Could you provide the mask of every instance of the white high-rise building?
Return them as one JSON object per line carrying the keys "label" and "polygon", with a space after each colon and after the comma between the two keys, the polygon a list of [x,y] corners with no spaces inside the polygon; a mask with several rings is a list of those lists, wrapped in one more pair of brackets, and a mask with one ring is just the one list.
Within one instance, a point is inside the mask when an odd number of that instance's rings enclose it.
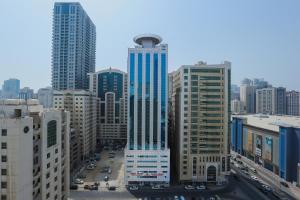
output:
{"label": "white high-rise building", "polygon": [[251,85],[243,84],[240,88],[240,100],[244,106],[244,109],[246,113],[255,113],[256,109],[256,87]]}
{"label": "white high-rise building", "polygon": [[37,97],[38,99],[40,104],[43,105],[44,108],[52,108],[53,104],[53,89],[51,87],[48,87],[44,88],[40,88],[38,91]]}
{"label": "white high-rise building", "polygon": [[55,110],[44,110],[42,106],[38,104],[38,100],[2,100],[0,103],[0,124],[1,158],[0,162],[1,174],[1,200],[17,200],[30,199],[34,200],[47,199],[66,199],[69,195],[69,130],[70,116],[68,112]]}
{"label": "white high-rise building", "polygon": [[231,110],[232,114],[243,114],[245,112],[244,109],[244,105],[242,101],[235,99],[233,100],[231,100]]}
{"label": "white high-rise building", "polygon": [[[53,96],[53,107],[56,109],[64,109],[70,112],[71,120],[70,127],[72,128],[72,132],[73,136],[79,138],[80,144],[80,160],[82,161],[87,159],[95,153],[96,147],[96,128],[97,102],[98,98],[91,92],[83,90],[75,90],[55,91],[54,89]],[[79,166],[78,157],[75,157],[76,161],[71,159],[71,165],[73,169]],[[71,150],[71,154],[73,154],[72,149]]]}
{"label": "white high-rise building", "polygon": [[170,151],[168,145],[168,58],[168,48],[166,44],[159,44],[162,40],[160,36],[149,34],[141,35],[134,38],[134,42],[138,44],[135,48],[128,48],[128,101],[127,146],[125,152],[125,184],[148,184],[163,183],[168,184],[170,179]]}
{"label": "white high-rise building", "polygon": [[286,92],[286,109],[287,113],[285,114],[290,115],[299,116],[300,114],[300,92],[296,91],[290,91]]}

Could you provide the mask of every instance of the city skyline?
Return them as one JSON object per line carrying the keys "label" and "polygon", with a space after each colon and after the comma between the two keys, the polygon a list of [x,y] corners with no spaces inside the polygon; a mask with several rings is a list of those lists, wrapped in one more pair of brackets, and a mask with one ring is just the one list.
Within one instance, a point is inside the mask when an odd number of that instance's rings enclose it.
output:
{"label": "city skyline", "polygon": [[[175,2],[171,4],[167,1],[162,2],[157,6],[158,1],[150,5],[135,1],[131,2],[120,1],[112,3],[103,2],[91,2],[79,1],[95,23],[97,30],[96,71],[109,67],[120,66],[120,70],[126,71],[126,50],[133,44],[132,36],[142,33],[155,33],[162,36],[170,46],[169,59],[169,71],[173,71],[184,64],[195,64],[199,59],[211,63],[218,63],[229,59],[232,63],[232,82],[238,85],[245,76],[251,78],[258,77],[264,78],[275,86],[281,86],[296,90],[300,89],[297,83],[297,75],[300,71],[297,67],[296,52],[299,52],[298,37],[300,31],[297,18],[300,2],[286,3],[272,3],[256,1],[249,3],[233,1],[224,2],[199,2],[193,1],[188,4],[181,2]],[[19,25],[3,31],[0,41],[5,48],[0,48],[1,58],[0,64],[5,69],[0,76],[0,82],[9,78],[17,78],[21,80],[22,87],[27,86],[36,89],[51,85],[51,30],[53,1],[44,2],[32,1],[21,2],[4,1],[3,6],[7,8],[0,14],[1,18],[0,23],[3,27],[11,27],[11,23]],[[150,18],[143,14],[143,9],[145,5],[157,10],[157,15]],[[9,23],[4,19],[15,12],[19,14],[11,17]],[[126,27],[120,35],[119,26]],[[26,50],[26,46],[32,46],[32,51]],[[166,15],[163,11],[167,9],[171,11]],[[32,78],[33,72],[40,75]],[[14,37],[14,42],[8,39]],[[14,59],[15,55],[18,55],[18,59]],[[22,23],[24,19],[28,23]]]}

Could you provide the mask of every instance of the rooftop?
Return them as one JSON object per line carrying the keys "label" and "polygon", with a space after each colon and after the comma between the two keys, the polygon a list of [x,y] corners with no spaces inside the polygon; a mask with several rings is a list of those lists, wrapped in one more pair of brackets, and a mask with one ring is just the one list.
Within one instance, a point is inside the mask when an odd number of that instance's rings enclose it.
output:
{"label": "rooftop", "polygon": [[159,36],[154,34],[142,34],[140,35],[139,35],[133,38],[134,42],[140,45],[143,45],[145,41],[148,42],[150,41],[155,45],[159,44],[162,40],[163,39]]}
{"label": "rooftop", "polygon": [[248,121],[245,123],[251,126],[257,127],[272,131],[279,132],[279,126],[286,127],[291,127],[300,128],[300,116],[296,116],[278,115],[267,115],[257,114],[254,114],[250,115],[232,115],[232,117],[236,117],[245,119]]}

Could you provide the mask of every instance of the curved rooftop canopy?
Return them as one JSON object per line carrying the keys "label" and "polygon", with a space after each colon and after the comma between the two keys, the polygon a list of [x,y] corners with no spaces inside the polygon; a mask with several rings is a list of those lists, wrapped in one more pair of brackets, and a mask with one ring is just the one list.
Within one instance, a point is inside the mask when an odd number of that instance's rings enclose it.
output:
{"label": "curved rooftop canopy", "polygon": [[154,44],[156,45],[160,43],[162,40],[163,39],[159,36],[154,34],[142,34],[140,35],[139,35],[133,38],[133,41],[138,44],[141,45],[143,45],[143,42],[146,41],[150,41]]}

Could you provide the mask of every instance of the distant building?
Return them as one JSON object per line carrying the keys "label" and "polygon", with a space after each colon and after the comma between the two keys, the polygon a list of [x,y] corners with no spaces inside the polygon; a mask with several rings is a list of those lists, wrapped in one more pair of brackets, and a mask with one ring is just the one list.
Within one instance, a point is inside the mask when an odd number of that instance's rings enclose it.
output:
{"label": "distant building", "polygon": [[9,80],[5,80],[4,83],[2,87],[2,98],[7,99],[17,99],[19,98],[20,84],[20,80],[16,79],[7,79]]}
{"label": "distant building", "polygon": [[242,85],[247,85],[248,86],[253,85],[253,81],[252,80],[248,78],[244,78],[241,82]]}
{"label": "distant building", "polygon": [[172,103],[174,120],[175,144],[171,149],[176,152],[176,158],[172,162],[172,168],[175,167],[177,172],[176,177],[177,181],[182,183],[185,182],[189,183],[196,182],[223,182],[230,169],[230,100],[231,62],[225,62],[222,64],[209,65],[203,62],[193,65],[184,65],[179,68],[173,76],[173,88]]}
{"label": "distant building", "polygon": [[30,200],[51,199],[59,199],[66,200],[69,195],[69,129],[70,117],[68,112],[55,110],[45,110],[38,104],[37,100],[21,100],[15,99],[13,100],[1,100],[0,124],[1,158],[0,162],[1,170],[1,200],[10,199],[15,200],[32,199]]}
{"label": "distant building", "polygon": [[29,88],[30,87],[25,87],[21,89],[20,88],[19,95],[19,99],[23,99],[26,100],[30,99],[34,99],[34,90]]}
{"label": "distant building", "polygon": [[[81,153],[80,160],[82,161],[88,159],[95,154],[96,146],[96,128],[97,100],[96,96],[92,93],[88,91],[80,90],[67,90],[63,91],[53,91],[53,107],[56,109],[61,109],[66,110],[70,112],[71,123],[70,124],[71,129],[74,129],[72,133],[72,137],[76,137],[75,142],[79,137],[80,145],[80,155]],[[74,152],[69,152],[72,154]],[[76,136],[73,135],[76,134]]]}
{"label": "distant building", "polygon": [[89,83],[88,76],[87,74],[91,72],[95,72],[95,60],[96,38],[96,28],[92,21],[79,3],[57,2],[54,4],[52,39],[52,87],[54,90],[81,89],[88,89]]}
{"label": "distant building", "polygon": [[276,114],[278,114],[285,115],[286,113],[286,88],[281,87],[277,87],[279,88],[276,88]]}
{"label": "distant building", "polygon": [[237,99],[238,101],[240,98],[240,87],[236,86],[238,85],[232,84],[231,87],[231,100]]}
{"label": "distant building", "polygon": [[262,88],[272,87],[272,85],[271,85],[266,81],[264,79],[260,79],[256,78],[254,79],[253,80],[253,86],[254,86],[258,89],[264,89]]}
{"label": "distant building", "polygon": [[170,178],[170,150],[168,144],[168,45],[159,43],[163,40],[159,36],[150,34],[136,36],[134,40],[137,46],[128,49],[128,126],[127,131],[128,135],[127,146],[125,150],[125,184],[169,184]]}
{"label": "distant building", "polygon": [[256,88],[255,86],[247,85],[241,85],[240,88],[240,100],[244,106],[244,109],[246,113],[255,113],[256,109]]}
{"label": "distant building", "polygon": [[300,114],[300,92],[296,91],[290,91],[286,92],[286,114],[289,115],[299,116]]}
{"label": "distant building", "polygon": [[90,78],[90,90],[96,94],[100,101],[98,112],[97,123],[97,143],[108,144],[126,144],[127,138],[127,75],[126,73],[116,69],[109,68],[109,69],[99,71],[99,72],[89,74]]}
{"label": "distant building", "polygon": [[243,102],[239,100],[235,99],[233,100],[231,100],[231,110],[232,114],[241,114],[245,113],[244,106]]}
{"label": "distant building", "polygon": [[39,101],[41,105],[43,105],[44,108],[52,108],[53,104],[53,89],[51,87],[48,87],[44,88],[40,88],[38,91],[37,98]]}
{"label": "distant building", "polygon": [[298,163],[300,163],[300,153],[299,149],[300,143],[300,123],[299,118],[290,116],[264,115],[243,115],[239,116],[232,116],[232,127],[231,144],[232,150],[242,155],[255,162],[260,164],[265,168],[289,182],[296,182],[300,183],[299,176],[297,173],[298,169]]}

